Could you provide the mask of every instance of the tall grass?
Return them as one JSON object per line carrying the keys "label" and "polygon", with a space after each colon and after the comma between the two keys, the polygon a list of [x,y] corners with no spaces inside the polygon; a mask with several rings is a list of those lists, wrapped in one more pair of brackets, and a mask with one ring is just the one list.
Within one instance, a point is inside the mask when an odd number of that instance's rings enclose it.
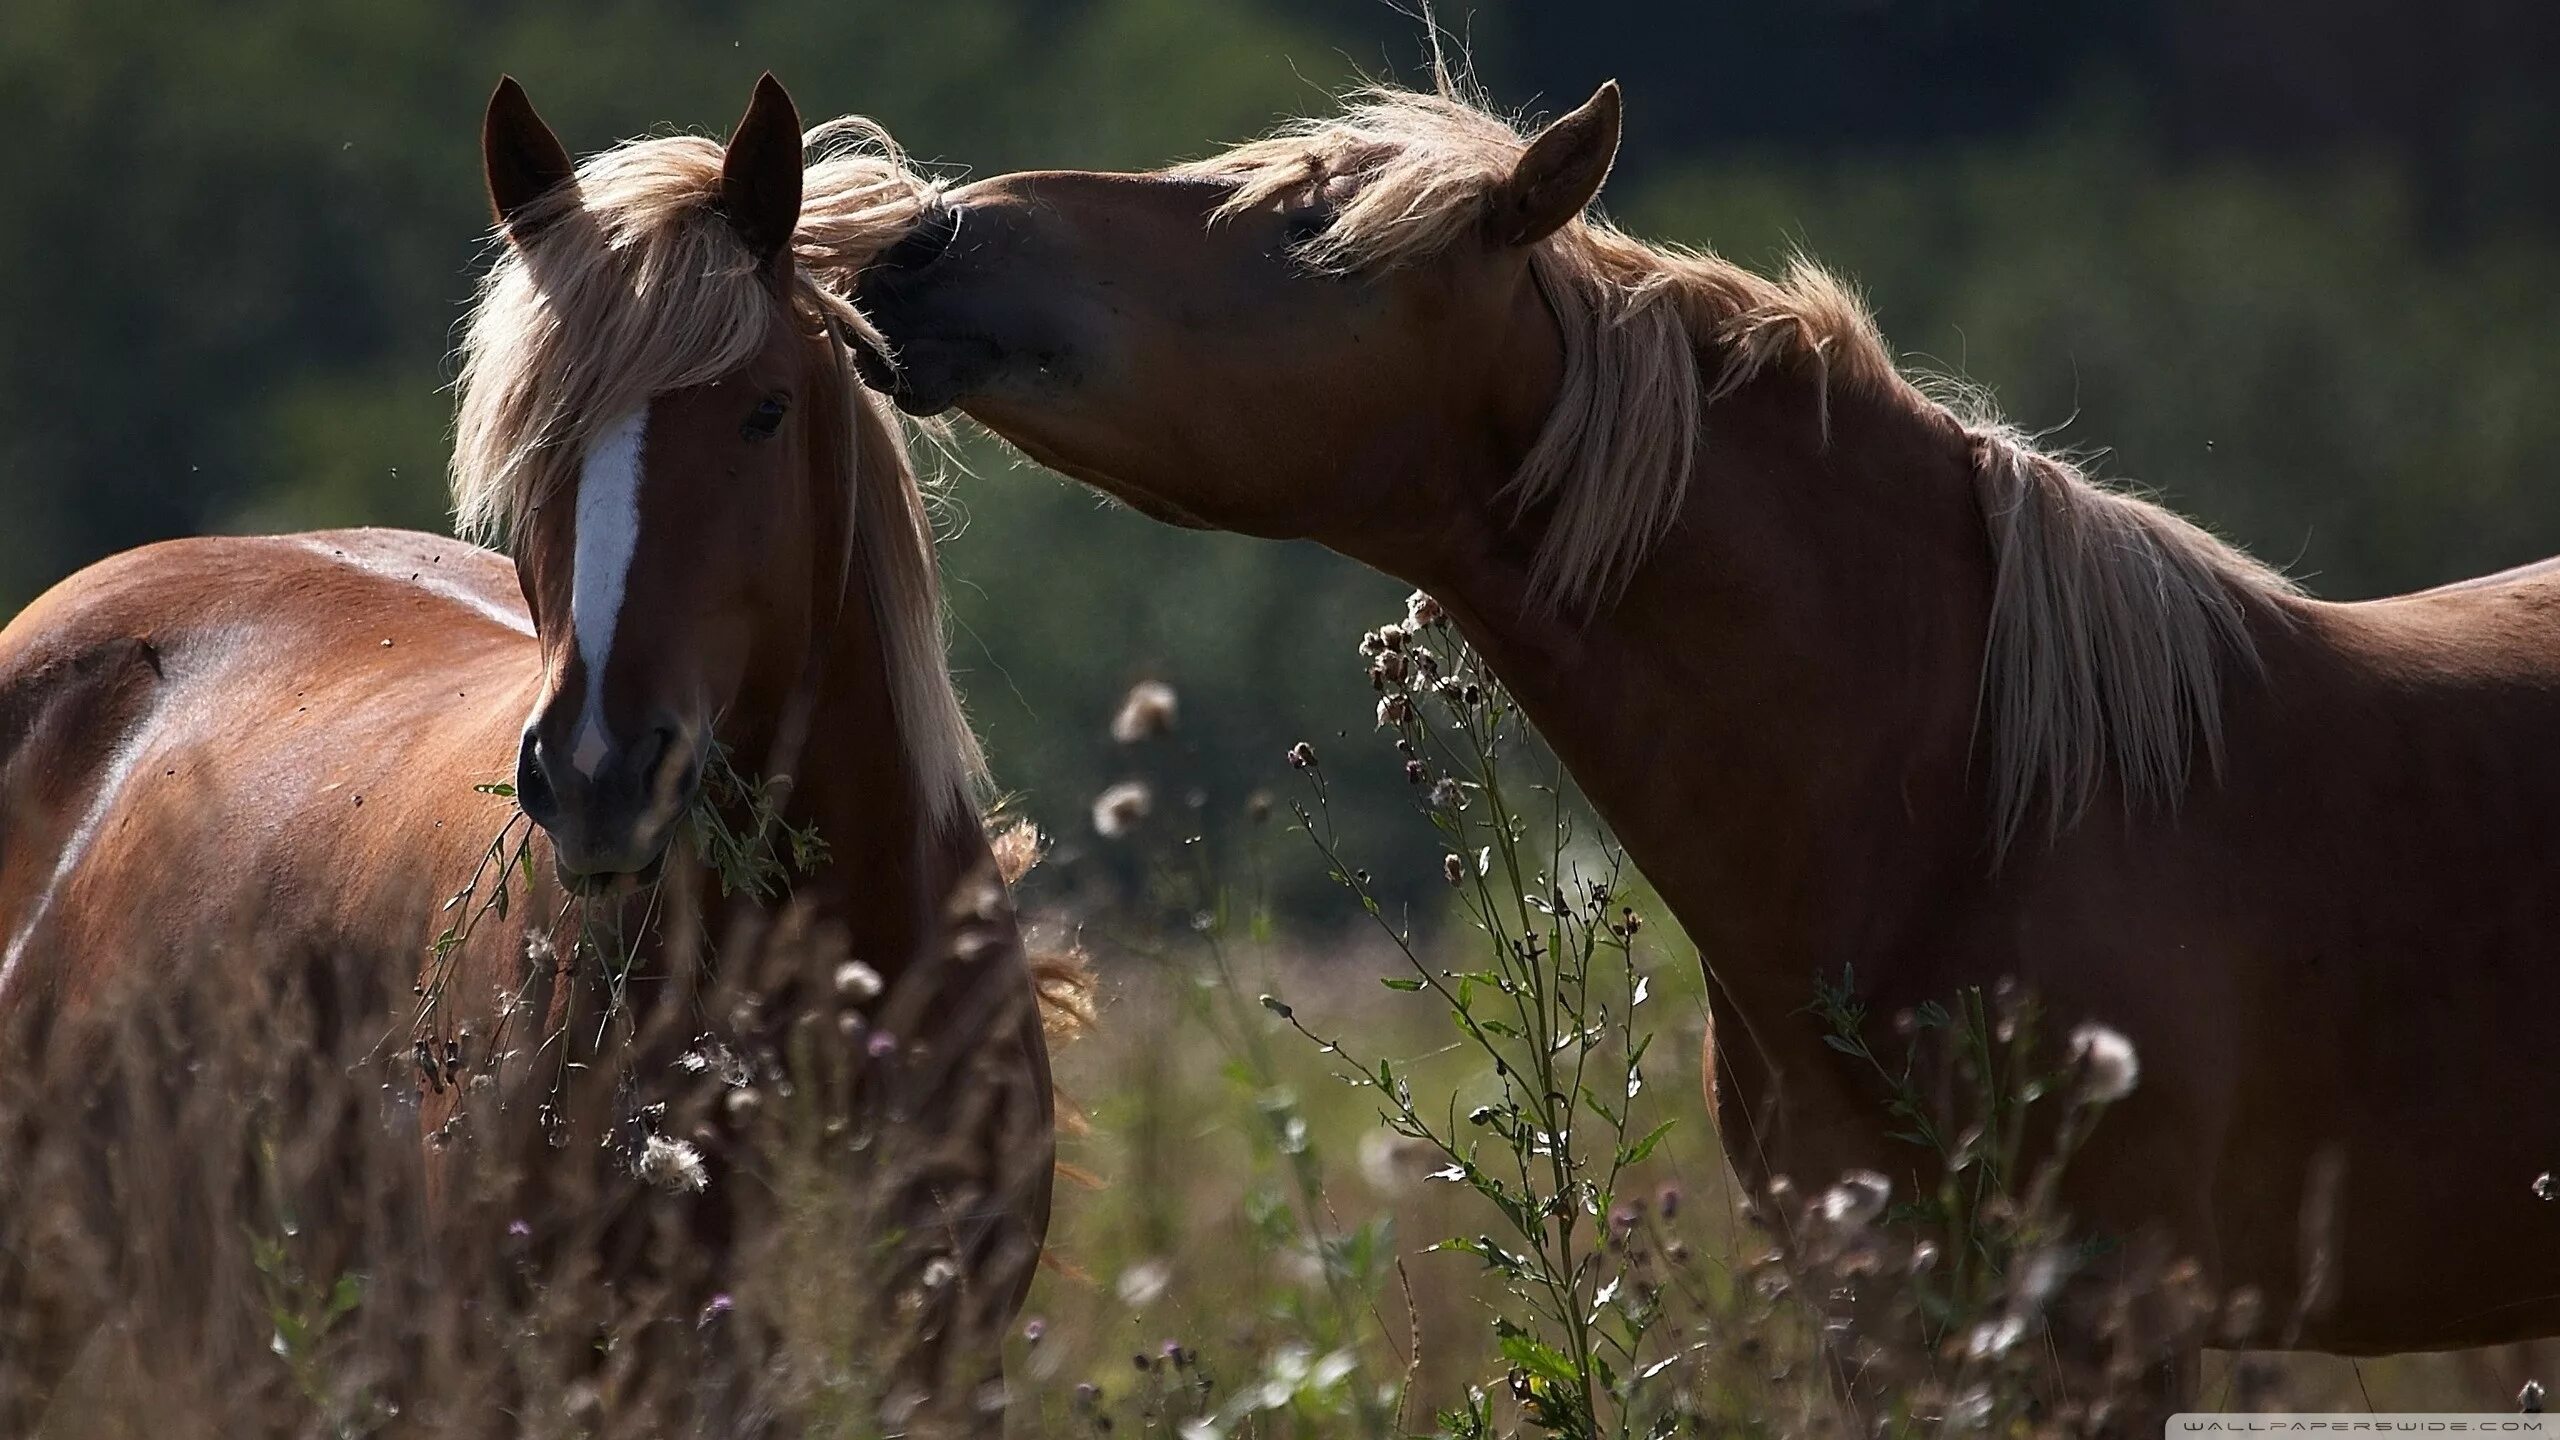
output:
{"label": "tall grass", "polygon": [[[1050,944],[1082,941],[1104,975],[1099,1025],[1060,1055],[1061,1087],[1078,1109],[1044,1272],[1007,1338],[1008,1392],[921,1406],[898,1358],[933,1321],[889,1213],[911,1170],[895,1114],[855,1103],[870,1047],[845,1044],[854,997],[788,943],[738,947],[676,1024],[635,1026],[591,1060],[626,1078],[560,1131],[517,1131],[476,1110],[471,1144],[420,1143],[415,1058],[379,1046],[413,1019],[419,954],[212,954],[159,956],[78,1013],[15,1014],[0,1074],[0,1432],[12,1435],[877,1435],[994,1428],[999,1399],[1012,1434],[1266,1437],[2073,1434],[2122,1420],[2176,1345],[2220,1333],[2233,1298],[2207,1295],[2191,1267],[2078,1231],[2057,1197],[2073,1152],[2139,1082],[2139,1060],[2101,1030],[2048,1036],[2030,996],[2002,987],[1887,1018],[1866,1013],[1854,976],[1808,977],[1805,1016],[1869,1084],[1923,1188],[1860,1173],[1737,1191],[1697,1096],[1704,1011],[1698,960],[1582,806],[1499,684],[1423,597],[1360,642],[1366,730],[1274,758],[1267,791],[1214,796],[1190,774],[1171,688],[1139,686],[1113,726],[1129,776],[1021,890]],[[2498,1406],[2540,1356],[2372,1364],[2248,1359],[2211,1373],[2214,1404]],[[739,886],[774,893],[826,837],[772,834],[749,817],[694,839]],[[1327,803],[1332,774],[1350,765],[1392,766],[1415,800],[1405,835],[1344,834]],[[1290,865],[1320,866],[1344,894],[1339,926],[1284,932],[1262,896]],[[1202,817],[1233,804],[1262,820],[1223,849]],[[1386,900],[1420,875],[1446,902],[1409,914]],[[488,876],[452,908],[460,927],[493,905]],[[522,866],[502,836],[491,874]]]}

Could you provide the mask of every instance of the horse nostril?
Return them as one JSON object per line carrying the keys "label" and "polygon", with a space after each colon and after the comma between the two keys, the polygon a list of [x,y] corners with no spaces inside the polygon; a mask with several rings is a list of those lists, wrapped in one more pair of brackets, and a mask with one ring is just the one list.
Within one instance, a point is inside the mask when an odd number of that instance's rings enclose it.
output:
{"label": "horse nostril", "polygon": [[681,731],[672,725],[659,725],[652,728],[633,752],[630,774],[645,793],[660,804],[676,803],[689,795],[695,771],[690,748],[684,745]]}
{"label": "horse nostril", "polygon": [[558,808],[557,797],[547,775],[537,734],[530,730],[525,733],[521,744],[516,779],[516,799],[523,812],[538,824],[546,824],[556,816]]}

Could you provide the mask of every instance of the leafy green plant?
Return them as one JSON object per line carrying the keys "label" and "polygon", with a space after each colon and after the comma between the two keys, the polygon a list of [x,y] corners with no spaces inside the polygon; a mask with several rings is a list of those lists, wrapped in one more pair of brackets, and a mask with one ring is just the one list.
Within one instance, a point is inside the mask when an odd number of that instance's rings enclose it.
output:
{"label": "leafy green plant", "polygon": [[686,817],[686,834],[695,855],[710,869],[723,896],[742,894],[768,903],[784,896],[794,876],[813,873],[828,860],[828,847],[813,825],[794,826],[782,817],[791,784],[788,777],[753,778],[737,770],[729,746],[714,740],[703,757],[701,782]]}
{"label": "leafy green plant", "polygon": [[[1514,1302],[1492,1318],[1510,1399],[1529,1426],[1569,1438],[1649,1434],[1650,1386],[1672,1359],[1654,1337],[1658,1294],[1626,1283],[1607,1236],[1628,1170],[1653,1154],[1670,1122],[1639,1133],[1630,1121],[1652,1035],[1637,1020],[1651,986],[1636,957],[1642,916],[1624,900],[1624,858],[1610,846],[1583,847],[1563,770],[1548,761],[1545,779],[1520,778],[1534,742],[1518,706],[1426,595],[1414,595],[1404,620],[1365,634],[1360,648],[1405,777],[1442,846],[1441,869],[1476,937],[1472,964],[1439,964],[1381,907],[1369,872],[1351,863],[1332,818],[1326,774],[1311,745],[1299,744],[1289,756],[1309,787],[1294,813],[1332,870],[1407,963],[1408,974],[1383,979],[1389,990],[1438,1001],[1458,1042],[1492,1079],[1493,1097],[1460,1113],[1456,1097],[1432,1107],[1390,1059],[1358,1060],[1349,1041],[1315,1033],[1282,998],[1265,996],[1264,1005],[1326,1052],[1352,1062],[1343,1078],[1374,1093],[1387,1128],[1441,1157],[1432,1179],[1472,1189],[1499,1220],[1497,1229],[1445,1239],[1433,1249],[1475,1257]],[[1438,1418],[1444,1434],[1469,1437],[1493,1434],[1492,1403],[1480,1392]]]}

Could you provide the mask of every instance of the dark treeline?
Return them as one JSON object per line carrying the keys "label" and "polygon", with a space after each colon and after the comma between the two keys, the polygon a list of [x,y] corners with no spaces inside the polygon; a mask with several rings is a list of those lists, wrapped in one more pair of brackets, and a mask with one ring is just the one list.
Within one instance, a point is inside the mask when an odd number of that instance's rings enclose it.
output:
{"label": "dark treeline", "polygon": [[[1631,228],[1763,263],[1798,245],[1862,279],[1902,350],[1992,388],[2019,419],[2112,454],[2102,469],[2154,487],[2333,596],[2406,588],[2560,551],[2560,156],[2560,7],[2520,0],[1517,0],[1439,9],[1503,102],[1556,109],[1613,75],[1628,86],[1630,142],[1607,204]],[[1141,165],[1197,153],[1311,106],[1359,73],[1418,75],[1422,26],[1377,0],[963,0],[894,7],[844,0],[513,5],[469,0],[11,0],[0,23],[0,485],[0,605],[12,610],[70,569],[120,547],[195,530],[370,522],[441,525],[447,347],[483,243],[474,124],[496,73],[516,72],[577,149],[663,126],[725,126],[760,69],[780,72],[811,117],[861,110],[954,174],[1038,164]],[[1163,531],[973,445],[945,549],[964,626],[954,654],[1004,780],[1055,830],[1079,833],[1084,800],[1125,766],[1103,730],[1121,688],[1150,673],[1181,686],[1187,725],[1162,808],[1194,789],[1221,814],[1281,775],[1280,748],[1363,723],[1350,642],[1399,592],[1313,550]]]}

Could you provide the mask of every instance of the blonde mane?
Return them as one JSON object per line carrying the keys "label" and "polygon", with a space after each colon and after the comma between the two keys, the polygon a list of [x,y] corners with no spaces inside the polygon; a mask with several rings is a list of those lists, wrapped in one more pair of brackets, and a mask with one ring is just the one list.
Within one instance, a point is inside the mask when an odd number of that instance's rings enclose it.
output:
{"label": "blonde mane", "polygon": [[[1642,242],[1589,215],[1539,242],[1530,263],[1564,335],[1563,382],[1542,434],[1503,493],[1516,512],[1552,507],[1531,576],[1535,599],[1557,611],[1585,614],[1614,602],[1679,515],[1715,402],[1766,373],[1788,371],[1806,379],[1824,444],[1834,397],[1854,393],[1909,407],[1965,436],[1996,572],[1978,703],[1993,748],[1992,819],[1994,854],[2003,854],[2041,801],[2050,835],[2076,823],[2111,777],[2130,803],[2176,803],[2198,744],[2220,766],[2223,656],[2258,663],[2246,617],[2294,587],[2279,574],[2156,504],[2102,486],[1974,401],[1944,405],[1902,372],[1854,289],[1801,255],[1772,279],[1701,250]],[[1422,264],[1482,230],[1492,198],[1527,145],[1520,128],[1480,103],[1444,69],[1436,94],[1376,86],[1353,94],[1338,115],[1293,122],[1272,135],[1180,168],[1236,187],[1221,212],[1232,214],[1299,197],[1333,206],[1326,227],[1300,247],[1304,263],[1346,273]]]}
{"label": "blonde mane", "polygon": [[[518,217],[525,243],[497,242],[459,346],[458,406],[451,475],[457,530],[482,543],[504,543],[529,511],[571,484],[596,432],[661,393],[709,383],[744,365],[766,342],[773,300],[753,256],[718,210],[723,147],[708,138],[676,135],[630,142],[588,158],[576,177]],[[829,339],[851,443],[835,446],[852,503],[853,564],[872,599],[907,757],[936,822],[973,821],[986,768],[948,673],[939,579],[924,491],[894,414],[856,383],[841,339]],[[809,131],[802,212],[794,236],[794,308],[814,333],[875,337],[847,297],[861,265],[907,230],[930,189],[872,122],[847,117]]]}

